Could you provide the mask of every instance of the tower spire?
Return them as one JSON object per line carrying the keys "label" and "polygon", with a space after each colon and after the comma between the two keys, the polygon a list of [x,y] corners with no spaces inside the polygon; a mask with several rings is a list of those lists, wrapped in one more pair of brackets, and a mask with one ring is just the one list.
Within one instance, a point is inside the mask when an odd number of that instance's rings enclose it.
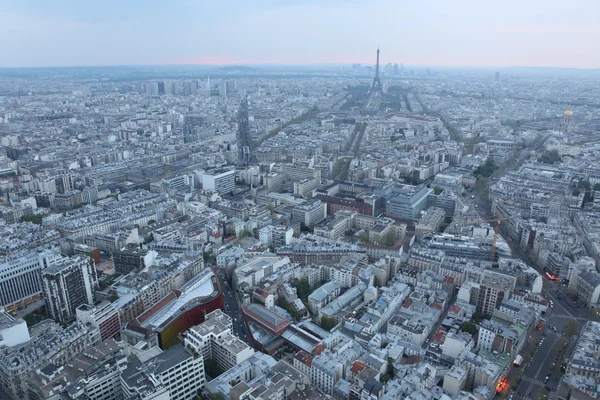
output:
{"label": "tower spire", "polygon": [[373,82],[370,91],[372,93],[377,92],[381,93],[382,91],[382,87],[379,75],[379,62],[380,50],[378,46],[377,51],[377,53],[375,70],[375,74]]}

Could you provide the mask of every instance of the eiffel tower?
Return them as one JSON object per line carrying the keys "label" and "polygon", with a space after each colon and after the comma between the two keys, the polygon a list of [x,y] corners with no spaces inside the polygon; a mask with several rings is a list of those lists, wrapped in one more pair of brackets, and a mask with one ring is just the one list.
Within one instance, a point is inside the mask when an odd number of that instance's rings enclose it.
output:
{"label": "eiffel tower", "polygon": [[370,91],[370,93],[382,93],[382,87],[379,75],[379,57],[380,51],[378,47],[377,50],[377,58],[375,70],[375,74],[372,85]]}

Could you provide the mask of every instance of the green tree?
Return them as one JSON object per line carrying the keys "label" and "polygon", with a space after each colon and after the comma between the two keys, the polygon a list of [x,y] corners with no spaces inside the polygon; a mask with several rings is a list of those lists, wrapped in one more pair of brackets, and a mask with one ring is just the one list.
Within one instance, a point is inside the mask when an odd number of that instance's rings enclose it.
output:
{"label": "green tree", "polygon": [[373,284],[373,286],[377,288],[381,287],[381,284],[378,278],[376,277],[374,277]]}
{"label": "green tree", "polygon": [[363,231],[364,232],[359,233],[358,238],[361,242],[366,244],[369,243],[369,235],[368,233]]}
{"label": "green tree", "polygon": [[298,297],[302,299],[302,298],[306,298],[310,295],[311,291],[311,288],[307,279],[298,279],[300,280],[295,280],[292,284],[292,286],[296,288]]}
{"label": "green tree", "polygon": [[497,169],[497,165],[496,167],[493,157],[488,157],[485,162],[474,170],[473,175],[476,176],[482,176],[486,178],[490,177]]}
{"label": "green tree", "polygon": [[461,330],[462,332],[466,332],[472,335],[473,335],[477,334],[478,330],[478,329],[477,325],[472,322],[468,321],[465,321],[461,326]]}
{"label": "green tree", "polygon": [[267,210],[270,211],[270,212],[272,216],[275,212],[275,208],[277,208],[272,204],[268,204],[266,207]]}
{"label": "green tree", "polygon": [[151,218],[148,222],[148,225],[152,225],[156,223],[156,220],[152,219]]}
{"label": "green tree", "polygon": [[600,183],[596,183],[593,188],[594,191],[600,191]]}
{"label": "green tree", "polygon": [[389,247],[394,245],[396,241],[396,237],[394,232],[390,229],[382,238],[382,244]]}
{"label": "green tree", "polygon": [[248,230],[244,229],[239,235],[238,238],[243,238],[250,237],[251,235],[251,234]]}
{"label": "green tree", "polygon": [[443,190],[444,189],[439,186],[435,185],[433,188],[434,192],[435,195],[439,195]]}
{"label": "green tree", "polygon": [[580,329],[579,323],[575,320],[570,320],[565,323],[564,330],[564,334],[569,338],[575,335],[579,332],[579,327]]}
{"label": "green tree", "polygon": [[30,222],[35,224],[42,225],[43,220],[43,216],[39,214],[32,214],[34,215],[25,216],[21,217],[20,222]]}
{"label": "green tree", "polygon": [[553,164],[557,162],[561,161],[561,157],[557,150],[552,150],[548,151],[545,151],[542,155],[542,156],[538,158],[538,162],[549,164]]}
{"label": "green tree", "polygon": [[326,330],[329,331],[334,328],[337,324],[337,322],[335,318],[331,317],[322,317],[321,320],[321,327]]}

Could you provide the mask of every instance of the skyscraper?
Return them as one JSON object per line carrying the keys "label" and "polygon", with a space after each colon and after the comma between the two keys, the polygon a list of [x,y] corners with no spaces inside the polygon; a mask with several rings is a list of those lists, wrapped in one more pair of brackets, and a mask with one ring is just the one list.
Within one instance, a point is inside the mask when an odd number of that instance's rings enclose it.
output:
{"label": "skyscraper", "polygon": [[237,139],[238,163],[243,164],[247,164],[251,162],[253,157],[252,152],[252,146],[249,128],[248,103],[247,95],[245,96],[241,103],[238,113],[238,126]]}
{"label": "skyscraper", "polygon": [[92,258],[82,255],[78,255],[70,258],[66,258],[47,268],[42,271],[42,278],[43,292],[46,303],[46,307],[48,312],[52,318],[61,323],[65,323],[70,319],[75,316],[77,307],[83,304],[93,305],[95,301],[95,290],[98,286],[98,280],[94,262]]}

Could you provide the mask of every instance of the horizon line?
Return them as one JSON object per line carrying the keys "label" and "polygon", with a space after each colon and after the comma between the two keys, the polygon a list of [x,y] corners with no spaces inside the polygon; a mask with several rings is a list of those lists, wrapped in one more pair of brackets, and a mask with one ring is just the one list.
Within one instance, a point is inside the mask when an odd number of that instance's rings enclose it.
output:
{"label": "horizon line", "polygon": [[[30,66],[0,66],[0,69],[26,69],[49,68],[94,68],[127,67],[161,67],[192,66],[222,68],[227,67],[247,67],[251,68],[264,67],[290,67],[347,66],[351,66],[355,63],[342,63],[327,62],[323,63],[222,63],[165,63],[143,64],[115,64],[95,65],[91,64],[69,65],[52,65]],[[440,64],[409,64],[409,68],[429,68],[433,67],[438,68],[491,69],[511,69],[520,68],[543,69],[597,70],[599,71],[600,67],[549,66],[531,65],[515,65],[505,66],[483,65],[466,65],[456,64],[452,65]],[[362,62],[355,62],[364,66],[371,65]],[[404,65],[405,69],[408,66],[401,63],[397,65]]]}

